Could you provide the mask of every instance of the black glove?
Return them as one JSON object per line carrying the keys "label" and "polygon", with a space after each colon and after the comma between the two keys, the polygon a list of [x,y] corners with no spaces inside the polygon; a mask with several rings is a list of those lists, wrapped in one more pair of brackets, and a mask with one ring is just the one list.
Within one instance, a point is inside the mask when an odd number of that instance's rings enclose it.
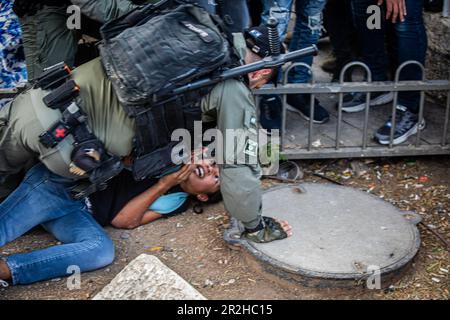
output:
{"label": "black glove", "polygon": [[287,238],[287,233],[283,229],[280,223],[279,223],[270,217],[262,217],[261,225],[256,229],[260,230],[246,230],[243,234],[244,238],[251,241],[258,243],[266,243]]}
{"label": "black glove", "polygon": [[70,166],[70,172],[76,175],[82,176],[91,171],[99,167],[101,164],[105,154],[106,153],[103,144],[98,140],[91,140],[82,143],[76,146],[72,152],[71,156],[72,162]]}

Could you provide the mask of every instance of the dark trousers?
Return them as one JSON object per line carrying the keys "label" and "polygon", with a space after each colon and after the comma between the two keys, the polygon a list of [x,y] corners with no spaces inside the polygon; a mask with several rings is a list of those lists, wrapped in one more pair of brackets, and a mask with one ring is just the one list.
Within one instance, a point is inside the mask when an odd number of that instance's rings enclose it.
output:
{"label": "dark trousers", "polygon": [[[370,67],[374,81],[385,81],[387,78],[386,72],[389,65],[389,60],[386,48],[386,38],[389,28],[392,28],[394,33],[394,40],[391,53],[392,64],[398,66],[407,61],[412,60],[425,64],[427,45],[427,38],[423,18],[423,0],[406,0],[407,15],[404,22],[398,22],[394,24],[388,22],[382,17],[383,24],[381,29],[376,29],[370,30],[367,26],[367,21],[370,15],[366,13],[369,6],[376,4],[377,0],[352,0],[352,9],[355,26],[357,29],[362,51],[363,60]],[[417,113],[421,95],[417,92],[405,92],[399,94],[399,99],[398,103],[408,108],[412,113]],[[409,66],[404,69],[399,80],[420,80],[422,77],[422,71],[416,66]]]}
{"label": "dark trousers", "polygon": [[336,60],[337,67],[335,71],[334,78],[338,78],[340,71],[344,66],[355,58],[355,54],[357,51],[357,34],[352,19],[351,0],[328,0],[327,4],[324,11],[324,25],[329,35],[331,43]]}

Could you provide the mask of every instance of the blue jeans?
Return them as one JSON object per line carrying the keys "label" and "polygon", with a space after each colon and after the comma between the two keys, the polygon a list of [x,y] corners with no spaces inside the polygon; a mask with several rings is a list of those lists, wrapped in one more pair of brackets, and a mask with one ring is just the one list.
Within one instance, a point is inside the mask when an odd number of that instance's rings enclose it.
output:
{"label": "blue jeans", "polygon": [[206,9],[209,13],[216,14],[216,13],[220,15],[228,27],[230,32],[243,32],[246,28],[250,27],[250,16],[248,7],[247,0],[197,0],[198,4]]}
{"label": "blue jeans", "polygon": [[41,225],[63,244],[32,252],[13,255],[3,258],[11,271],[13,284],[29,284],[35,282],[68,275],[68,267],[77,266],[81,272],[98,269],[111,264],[114,259],[114,244],[107,234],[92,217],[83,201],[76,201],[71,199],[67,191],[73,182],[49,172],[44,165],[38,164],[31,169],[21,184],[5,201],[0,204],[0,247],[18,238],[36,226]]}
{"label": "blue jeans", "polygon": [[269,17],[274,16],[278,21],[278,31],[280,36],[280,40],[283,42],[286,36],[287,31],[289,22],[290,21],[291,11],[293,0],[262,0],[263,8],[262,17],[262,21],[261,19],[262,24],[267,24]]}
{"label": "blue jeans", "polygon": [[[289,49],[291,51],[299,50],[317,43],[320,38],[322,30],[323,20],[322,13],[327,2],[326,0],[296,0],[295,10],[297,17],[292,40],[291,41]],[[289,73],[289,82],[294,83],[306,83],[310,80],[311,76],[308,70],[303,67],[297,67]],[[297,60],[296,62],[303,62],[310,66],[311,66],[314,58],[311,56]]]}
{"label": "blue jeans", "polygon": [[[383,81],[387,80],[386,71],[388,67],[388,56],[386,52],[385,45],[387,29],[392,28],[395,36],[392,55],[394,60],[393,63],[397,66],[409,60],[414,60],[424,64],[425,62],[427,46],[427,37],[424,25],[423,16],[423,8],[424,4],[423,0],[406,0],[406,4],[407,14],[404,22],[398,22],[394,24],[383,20],[382,28],[371,30],[367,28],[367,20],[370,15],[366,13],[368,6],[376,4],[377,0],[352,0],[352,7],[354,23],[359,35],[358,35],[362,50],[363,60],[368,65],[372,72],[373,81]],[[399,98],[398,103],[406,107],[413,113],[417,113],[420,99],[420,94],[417,92],[405,92],[399,94]],[[401,75],[400,80],[420,80],[422,77],[422,71],[416,66],[410,66],[405,68]]]}

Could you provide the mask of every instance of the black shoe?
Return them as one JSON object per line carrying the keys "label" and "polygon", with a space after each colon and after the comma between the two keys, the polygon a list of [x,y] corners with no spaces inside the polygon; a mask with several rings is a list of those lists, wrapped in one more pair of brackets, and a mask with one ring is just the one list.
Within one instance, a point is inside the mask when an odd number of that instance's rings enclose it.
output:
{"label": "black shoe", "polygon": [[[342,110],[349,113],[357,112],[365,110],[366,104],[366,93],[349,93],[344,95],[343,99],[343,103]],[[370,106],[377,106],[386,104],[393,101],[394,96],[392,92],[372,92],[370,100]]]}
{"label": "black shoe", "polygon": [[[309,121],[310,119],[310,94],[294,94],[287,96],[287,102],[290,106],[287,106],[288,110],[298,113],[304,118]],[[320,124],[326,123],[329,119],[329,113],[325,108],[321,106],[319,100],[315,99],[314,120],[312,122]]]}
{"label": "black shoe", "polygon": [[[404,142],[411,136],[415,134],[420,130],[423,130],[425,127],[425,119],[419,125],[418,115],[408,111],[406,107],[399,105],[396,108],[396,127],[394,133],[394,137],[393,144],[395,145],[400,144]],[[379,143],[385,145],[390,144],[390,137],[392,125],[391,118],[375,133],[375,140]]]}
{"label": "black shoe", "polygon": [[272,130],[281,130],[282,114],[282,103],[281,98],[277,95],[266,95],[262,97],[260,105],[260,123],[262,128],[266,130],[268,135],[270,135]]}

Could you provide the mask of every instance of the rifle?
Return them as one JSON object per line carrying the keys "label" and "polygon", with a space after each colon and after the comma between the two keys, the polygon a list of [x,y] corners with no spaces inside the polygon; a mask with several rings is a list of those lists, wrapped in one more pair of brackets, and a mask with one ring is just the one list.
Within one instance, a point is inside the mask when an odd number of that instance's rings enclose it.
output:
{"label": "rifle", "polygon": [[277,56],[269,56],[260,61],[227,70],[215,77],[198,80],[175,89],[167,95],[172,96],[182,95],[187,92],[210,86],[229,79],[238,78],[252,72],[264,69],[272,69],[283,65],[289,62],[311,55],[317,55],[318,51],[317,46],[313,45],[309,47],[284,54],[280,54]]}

